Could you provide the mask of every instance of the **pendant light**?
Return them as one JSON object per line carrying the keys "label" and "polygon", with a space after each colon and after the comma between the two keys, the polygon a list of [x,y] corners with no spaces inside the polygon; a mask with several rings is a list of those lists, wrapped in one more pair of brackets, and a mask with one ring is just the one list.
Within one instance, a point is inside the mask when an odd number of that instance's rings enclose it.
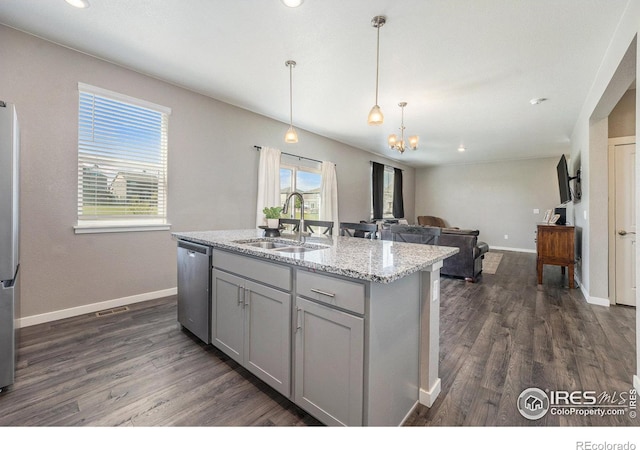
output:
{"label": "pendant light", "polygon": [[[405,102],[401,102],[397,105],[400,106],[402,110],[401,121],[401,136],[399,141],[398,136],[394,134],[389,135],[388,140],[388,144],[390,148],[398,151],[402,154],[407,149],[407,144],[404,139],[404,132],[405,128],[404,123],[404,107],[408,104]],[[409,136],[408,147],[413,150],[417,149],[419,138],[417,135]]]}
{"label": "pendant light", "polygon": [[80,9],[88,8],[90,5],[88,0],[64,0],[69,4],[77,8],[82,8]]}
{"label": "pendant light", "polygon": [[379,67],[379,33],[380,29],[386,22],[386,16],[375,16],[371,22],[373,27],[377,29],[376,72],[376,85],[375,104],[369,113],[368,118],[368,125],[379,125],[383,123],[384,117],[382,112],[378,104],[378,89]]}
{"label": "pendant light", "polygon": [[296,66],[296,62],[292,60],[285,61],[285,66],[289,67],[290,75],[290,126],[285,135],[285,143],[298,143],[298,137],[296,132],[292,124],[292,68]]}

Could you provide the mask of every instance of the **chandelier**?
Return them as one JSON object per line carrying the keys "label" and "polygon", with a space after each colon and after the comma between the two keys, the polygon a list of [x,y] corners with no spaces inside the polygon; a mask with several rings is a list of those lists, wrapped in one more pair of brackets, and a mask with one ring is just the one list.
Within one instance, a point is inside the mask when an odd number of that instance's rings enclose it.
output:
{"label": "chandelier", "polygon": [[[405,102],[401,102],[397,105],[400,106],[402,110],[401,126],[400,129],[401,133],[400,140],[398,140],[398,136],[394,134],[389,135],[388,140],[388,144],[391,149],[396,150],[402,154],[407,149],[407,143],[405,143],[404,134],[405,127],[404,124],[404,107],[408,104]],[[416,150],[418,145],[419,138],[416,134],[408,138],[408,147],[412,150]]]}

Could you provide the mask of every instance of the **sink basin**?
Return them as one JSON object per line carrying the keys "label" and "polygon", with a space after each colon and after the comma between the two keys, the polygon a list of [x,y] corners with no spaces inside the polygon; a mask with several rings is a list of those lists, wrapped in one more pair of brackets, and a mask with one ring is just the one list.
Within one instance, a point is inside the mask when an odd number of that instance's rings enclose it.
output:
{"label": "sink basin", "polygon": [[329,248],[325,245],[307,243],[302,245],[298,242],[294,241],[284,242],[265,239],[263,240],[251,240],[233,241],[236,243],[252,247],[277,251],[283,253],[288,253],[295,254],[318,250]]}
{"label": "sink basin", "polygon": [[300,246],[288,246],[290,247],[275,248],[276,251],[284,253],[301,253],[305,252],[318,250],[322,248],[311,248]]}
{"label": "sink basin", "polygon": [[275,249],[289,247],[290,245],[291,244],[279,243],[281,242],[265,241],[261,241],[257,242],[254,242],[248,243],[245,245],[266,249]]}

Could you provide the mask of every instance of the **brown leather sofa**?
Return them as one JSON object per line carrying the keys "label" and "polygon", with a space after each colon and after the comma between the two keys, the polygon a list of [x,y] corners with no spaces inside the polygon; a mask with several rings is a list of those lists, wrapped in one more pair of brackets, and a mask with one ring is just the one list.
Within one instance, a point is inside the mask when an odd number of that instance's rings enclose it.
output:
{"label": "brown leather sofa", "polygon": [[441,218],[433,216],[418,216],[417,219],[418,225],[427,226],[431,226],[443,228],[446,228],[447,226],[444,220]]}

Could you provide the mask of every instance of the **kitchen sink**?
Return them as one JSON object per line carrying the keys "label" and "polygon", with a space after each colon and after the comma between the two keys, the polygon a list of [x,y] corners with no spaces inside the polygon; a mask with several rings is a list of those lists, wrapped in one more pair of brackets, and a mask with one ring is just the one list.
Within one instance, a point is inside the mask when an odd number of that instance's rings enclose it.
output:
{"label": "kitchen sink", "polygon": [[254,242],[246,243],[246,245],[265,249],[274,249],[285,248],[290,247],[291,244],[269,241],[261,241],[257,242]]}
{"label": "kitchen sink", "polygon": [[290,247],[275,248],[276,251],[284,253],[301,253],[305,252],[319,250],[323,248],[312,248],[301,246],[288,246]]}
{"label": "kitchen sink", "polygon": [[264,239],[265,240],[249,240],[233,241],[236,243],[267,250],[273,250],[278,252],[295,254],[318,250],[329,248],[328,246],[319,244],[308,244],[310,243],[300,244],[299,242],[295,241],[284,242]]}

